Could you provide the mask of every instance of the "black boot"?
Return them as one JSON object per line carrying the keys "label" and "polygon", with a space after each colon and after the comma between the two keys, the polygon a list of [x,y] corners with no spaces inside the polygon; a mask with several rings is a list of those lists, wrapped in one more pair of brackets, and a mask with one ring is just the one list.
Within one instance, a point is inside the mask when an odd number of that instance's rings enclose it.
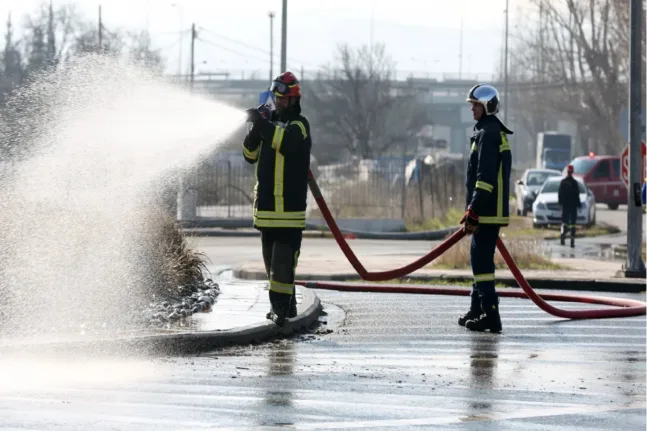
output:
{"label": "black boot", "polygon": [[275,323],[280,327],[284,325],[286,319],[290,317],[289,315],[291,310],[291,303],[294,297],[294,293],[293,295],[278,293],[270,290],[270,295],[271,311],[265,316],[270,320],[271,320]]}
{"label": "black boot", "polygon": [[292,318],[296,317],[298,313],[297,310],[296,295],[295,293],[292,297],[288,314],[288,318]]}
{"label": "black boot", "polygon": [[465,323],[465,327],[470,330],[475,331],[483,332],[488,330],[492,333],[498,333],[502,331],[502,325],[498,308],[498,306],[493,306],[483,314],[477,318],[469,320]]}
{"label": "black boot", "polygon": [[575,238],[576,228],[574,227],[571,228],[570,237],[570,244],[571,248],[574,248],[575,246]]}
{"label": "black boot", "polygon": [[461,326],[465,326],[467,321],[469,320],[478,318],[482,312],[481,309],[478,297],[472,297],[472,299],[469,311],[458,319],[458,324]]}

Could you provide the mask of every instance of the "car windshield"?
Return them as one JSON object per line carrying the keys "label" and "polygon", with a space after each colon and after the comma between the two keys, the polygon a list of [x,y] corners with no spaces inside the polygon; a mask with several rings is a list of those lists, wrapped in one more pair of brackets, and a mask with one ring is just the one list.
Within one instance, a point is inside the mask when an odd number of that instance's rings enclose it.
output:
{"label": "car windshield", "polygon": [[574,173],[576,174],[583,175],[588,173],[596,163],[596,159],[584,158],[579,158],[581,159],[576,159],[571,162],[574,168]]}
{"label": "car windshield", "polygon": [[[559,191],[559,187],[561,180],[554,180],[552,181],[547,181],[544,185],[541,191],[541,193],[556,193]],[[586,189],[583,183],[579,181],[577,181],[580,193],[586,193]]]}
{"label": "car windshield", "polygon": [[552,163],[568,162],[570,158],[570,153],[566,151],[552,150],[553,151],[549,150],[545,152],[546,156],[546,160]]}
{"label": "car windshield", "polygon": [[534,171],[528,173],[526,183],[527,186],[539,186],[543,185],[546,180],[550,177],[558,176],[560,174],[542,171]]}

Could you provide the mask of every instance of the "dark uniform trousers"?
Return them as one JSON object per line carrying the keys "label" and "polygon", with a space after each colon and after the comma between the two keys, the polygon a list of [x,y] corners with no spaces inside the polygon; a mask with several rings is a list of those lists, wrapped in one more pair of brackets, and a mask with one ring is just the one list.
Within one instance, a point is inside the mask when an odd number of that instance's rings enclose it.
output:
{"label": "dark uniform trousers", "polygon": [[562,205],[562,215],[561,236],[562,240],[566,238],[567,233],[571,232],[570,233],[571,240],[575,238],[577,215],[578,208],[574,205]]}
{"label": "dark uniform trousers", "polygon": [[261,229],[262,253],[266,271],[270,283],[269,296],[273,309],[283,309],[290,306],[291,312],[289,317],[294,317],[296,310],[295,285],[295,274],[301,247],[303,233],[301,229],[285,228]]}
{"label": "dark uniform trousers", "polygon": [[499,236],[500,226],[496,225],[480,224],[476,232],[472,234],[470,255],[471,259],[471,265],[474,278],[471,295],[472,309],[478,309],[480,303],[480,308],[484,311],[489,310],[498,305],[498,296],[495,290],[495,269],[494,258],[496,247],[496,243]]}

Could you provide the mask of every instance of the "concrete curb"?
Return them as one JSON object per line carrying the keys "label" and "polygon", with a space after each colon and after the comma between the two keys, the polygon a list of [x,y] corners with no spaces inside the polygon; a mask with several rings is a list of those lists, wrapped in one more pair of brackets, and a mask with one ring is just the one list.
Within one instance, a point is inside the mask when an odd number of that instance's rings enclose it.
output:
{"label": "concrete curb", "polygon": [[[533,288],[539,290],[558,290],[604,292],[625,293],[639,293],[646,292],[645,279],[604,279],[600,280],[590,279],[562,279],[538,277],[527,277],[526,279]],[[394,280],[394,282],[407,280],[432,284],[436,282],[455,283],[472,283],[472,276],[445,274],[440,276],[412,275]],[[363,281],[356,273],[320,274],[302,274],[297,274],[297,279],[305,281]],[[267,278],[266,274],[260,271],[248,270],[241,268],[237,268],[232,271],[234,277],[247,280],[261,280]],[[502,275],[497,277],[497,283],[501,283],[509,287],[519,287],[514,277]]]}
{"label": "concrete curb", "polygon": [[[435,231],[411,232],[369,232],[349,230],[341,230],[345,234],[352,235],[357,239],[388,240],[416,240],[429,241],[445,239],[449,235],[453,234],[459,227],[454,227]],[[220,237],[259,237],[260,233],[256,231],[228,229],[204,228],[183,228],[183,233],[187,236]],[[331,231],[313,230],[307,230],[303,232],[303,238],[333,238]]]}
{"label": "concrete curb", "polygon": [[195,354],[227,346],[252,344],[259,343],[280,336],[287,336],[301,331],[314,325],[318,320],[322,307],[319,297],[310,289],[301,286],[304,304],[309,304],[306,310],[294,318],[288,320],[282,328],[269,321],[265,321],[243,327],[222,331],[188,332],[177,332],[141,335],[84,341],[73,340],[49,343],[11,343],[0,346],[1,351],[6,354],[10,352],[23,353],[33,352],[38,354],[45,351],[49,352],[71,354],[79,353],[88,354],[109,354],[156,355],[172,355]]}

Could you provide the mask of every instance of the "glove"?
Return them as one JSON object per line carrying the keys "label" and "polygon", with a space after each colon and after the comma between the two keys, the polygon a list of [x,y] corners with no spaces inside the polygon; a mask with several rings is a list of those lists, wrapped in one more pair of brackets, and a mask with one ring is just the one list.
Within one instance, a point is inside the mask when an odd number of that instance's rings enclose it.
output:
{"label": "glove", "polygon": [[460,224],[464,224],[464,230],[468,235],[472,234],[476,232],[479,224],[479,219],[477,215],[472,211],[471,207],[468,207],[467,211],[461,219]]}
{"label": "glove", "polygon": [[269,120],[271,116],[271,110],[269,106],[265,105],[260,105],[259,107],[246,110],[247,117],[247,121],[255,124],[262,119]]}
{"label": "glove", "polygon": [[252,108],[247,110],[246,109],[247,118],[247,122],[255,123],[259,121],[262,117],[262,115],[258,108]]}

